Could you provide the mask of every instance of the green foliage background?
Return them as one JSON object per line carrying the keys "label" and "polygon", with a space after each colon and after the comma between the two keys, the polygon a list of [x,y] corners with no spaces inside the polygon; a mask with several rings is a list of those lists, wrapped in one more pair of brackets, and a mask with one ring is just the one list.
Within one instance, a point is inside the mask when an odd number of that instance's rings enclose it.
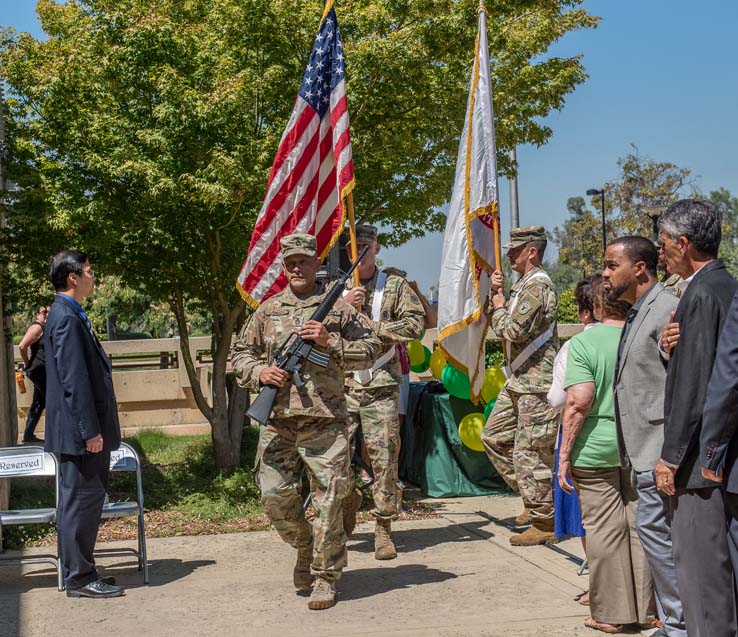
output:
{"label": "green foliage background", "polygon": [[[184,340],[195,315],[204,315],[211,330],[214,365],[212,407],[200,391],[193,361],[183,356],[199,408],[212,424],[217,463],[226,469],[236,466],[240,432],[228,430],[225,369],[232,334],[247,314],[234,286],[264,194],[272,160],[293,106],[323,8],[322,0],[109,0],[40,0],[36,6],[46,39],[0,28],[0,78],[8,88],[9,178],[21,187],[10,198],[8,228],[2,239],[10,256],[10,298],[19,305],[37,295],[50,255],[63,248],[83,248],[103,277],[116,276],[132,291],[125,302],[136,306],[136,294],[149,300],[152,310],[168,304]],[[347,84],[357,182],[355,197],[358,219],[389,227],[386,239],[392,246],[445,225],[441,207],[449,197],[465,110],[477,23],[478,0],[346,0],[336,5],[347,63]],[[587,76],[580,56],[562,58],[547,54],[550,45],[572,31],[596,27],[598,19],[588,14],[580,0],[501,0],[487,5],[500,171],[511,173],[507,150],[521,143],[544,144],[553,132],[542,122]]]}

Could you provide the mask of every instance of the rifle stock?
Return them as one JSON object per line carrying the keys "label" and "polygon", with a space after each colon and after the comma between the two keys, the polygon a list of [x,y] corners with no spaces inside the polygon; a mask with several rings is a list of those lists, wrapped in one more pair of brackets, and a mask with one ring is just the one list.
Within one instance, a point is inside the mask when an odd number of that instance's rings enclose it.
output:
{"label": "rifle stock", "polygon": [[266,425],[272,410],[274,402],[277,396],[278,388],[272,384],[263,386],[258,395],[249,408],[246,413],[248,417],[257,421],[261,426]]}

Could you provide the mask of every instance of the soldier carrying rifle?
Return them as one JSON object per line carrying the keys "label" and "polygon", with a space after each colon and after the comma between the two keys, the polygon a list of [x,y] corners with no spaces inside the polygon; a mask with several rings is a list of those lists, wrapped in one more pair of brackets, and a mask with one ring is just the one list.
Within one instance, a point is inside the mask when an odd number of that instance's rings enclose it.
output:
{"label": "soldier carrying rifle", "polygon": [[[365,369],[381,354],[382,345],[366,319],[339,297],[323,321],[310,320],[329,292],[322,284],[316,284],[316,274],[320,266],[315,236],[296,232],[280,240],[285,275],[289,284],[285,290],[262,303],[244,326],[234,346],[233,365],[240,385],[256,392],[270,385],[278,388],[271,415],[266,426],[261,428],[257,456],[257,480],[265,512],[282,539],[298,550],[293,582],[298,589],[313,589],[307,606],[314,610],[329,608],[336,603],[336,584],[347,561],[346,537],[342,516],[342,502],[352,489],[349,480],[350,451],[347,427],[348,416],[343,384],[345,371]],[[294,332],[327,358],[325,368],[315,361],[321,358],[307,357],[299,368],[299,380],[274,363],[274,357]],[[304,516],[300,494],[304,469],[308,472],[315,517],[311,528]]]}

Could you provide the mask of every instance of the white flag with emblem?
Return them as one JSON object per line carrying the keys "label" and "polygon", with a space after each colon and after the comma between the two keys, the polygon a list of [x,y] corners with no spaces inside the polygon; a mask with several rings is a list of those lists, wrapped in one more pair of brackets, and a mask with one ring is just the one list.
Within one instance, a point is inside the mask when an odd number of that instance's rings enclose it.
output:
{"label": "white flag with emblem", "polygon": [[495,246],[499,239],[499,218],[496,155],[485,10],[480,4],[475,58],[464,128],[460,140],[455,179],[445,230],[439,290],[438,323],[440,346],[447,360],[458,369],[467,373],[470,379],[472,400],[477,403],[480,399],[485,367],[485,341],[487,322],[483,312],[483,305],[491,288],[491,275],[495,269]]}

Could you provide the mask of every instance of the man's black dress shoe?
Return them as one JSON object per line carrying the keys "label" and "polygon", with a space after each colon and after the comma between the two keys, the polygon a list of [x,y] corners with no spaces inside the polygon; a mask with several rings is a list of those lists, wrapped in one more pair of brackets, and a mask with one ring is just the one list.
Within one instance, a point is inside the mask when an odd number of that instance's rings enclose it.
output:
{"label": "man's black dress shoe", "polygon": [[43,443],[44,441],[45,440],[39,438],[34,435],[31,436],[27,438],[25,436],[22,441],[23,444],[34,444]]}
{"label": "man's black dress shoe", "polygon": [[66,593],[67,597],[105,598],[110,598],[123,596],[125,592],[123,588],[119,586],[108,585],[102,578],[92,582],[85,586],[79,588],[67,589]]}
{"label": "man's black dress shoe", "polygon": [[116,585],[116,581],[115,577],[111,576],[101,576],[100,579],[102,582],[108,585],[114,586]]}

